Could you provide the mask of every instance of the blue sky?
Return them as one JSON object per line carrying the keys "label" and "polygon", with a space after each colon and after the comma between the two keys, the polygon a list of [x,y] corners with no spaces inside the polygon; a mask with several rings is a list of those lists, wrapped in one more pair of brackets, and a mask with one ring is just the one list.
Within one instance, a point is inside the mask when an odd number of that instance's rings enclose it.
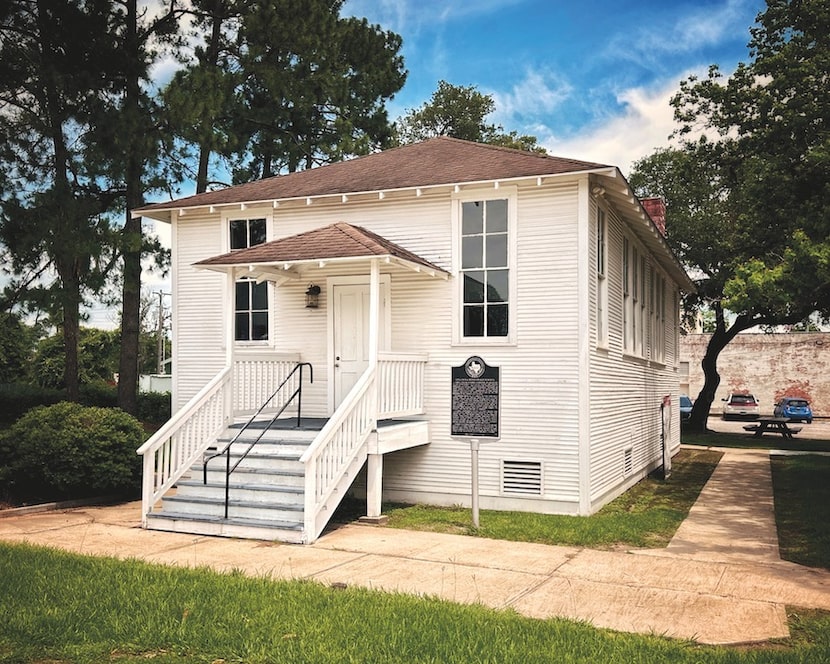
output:
{"label": "blue sky", "polygon": [[550,154],[615,164],[627,175],[633,162],[667,144],[674,125],[669,101],[682,79],[693,73],[704,75],[710,64],[718,63],[724,72],[731,73],[739,61],[748,61],[749,28],[766,4],[761,0],[585,0],[347,0],[343,14],[360,16],[402,35],[405,64],[409,72],[405,87],[388,106],[392,119],[428,100],[442,79],[455,85],[471,85],[495,98],[496,112],[489,118],[506,129],[535,135]]}
{"label": "blue sky", "polygon": [[[718,63],[725,74],[731,73],[739,61],[748,60],[749,28],[766,4],[761,0],[442,0],[347,0],[342,14],[363,17],[401,35],[408,78],[403,90],[387,105],[392,120],[428,101],[441,79],[455,85],[473,86],[494,98],[497,110],[489,119],[506,129],[535,135],[550,154],[616,165],[628,176],[633,162],[666,145],[675,126],[669,101],[683,79],[694,73],[704,76],[710,64]],[[90,324],[103,327],[114,326],[114,313],[95,308]],[[170,292],[169,280],[145,273],[145,288]],[[161,241],[169,244],[169,228],[156,224]],[[179,66],[170,61],[164,69]]]}

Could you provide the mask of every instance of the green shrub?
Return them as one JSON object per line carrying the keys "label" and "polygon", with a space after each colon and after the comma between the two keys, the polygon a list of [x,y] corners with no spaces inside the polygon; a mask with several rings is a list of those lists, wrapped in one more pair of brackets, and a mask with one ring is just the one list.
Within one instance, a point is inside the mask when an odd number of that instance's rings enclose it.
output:
{"label": "green shrub", "polygon": [[118,400],[117,387],[100,380],[80,385],[79,394],[79,400],[83,405],[90,406],[96,406],[104,408],[116,408]]}
{"label": "green shrub", "polygon": [[36,407],[28,412],[0,436],[0,492],[14,502],[53,501],[115,494],[129,496],[137,495],[140,487],[141,463],[136,451],[145,438],[142,426],[136,419],[120,410],[81,406],[67,401],[50,406]]}
{"label": "green shrub", "polygon": [[142,392],[138,394],[138,417],[142,422],[157,423],[162,423],[170,419],[171,413],[171,392],[162,393],[154,392]]}
{"label": "green shrub", "polygon": [[7,384],[0,384],[0,424],[6,425],[12,423],[29,410],[37,406],[54,404],[66,398],[65,392],[61,390],[20,383],[11,383]]}

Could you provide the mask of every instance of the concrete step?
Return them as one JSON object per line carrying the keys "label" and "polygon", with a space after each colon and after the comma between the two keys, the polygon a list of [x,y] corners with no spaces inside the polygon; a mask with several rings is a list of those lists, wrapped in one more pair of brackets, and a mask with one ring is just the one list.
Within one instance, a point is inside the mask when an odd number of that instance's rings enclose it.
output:
{"label": "concrete step", "polygon": [[[243,463],[231,474],[231,481],[235,484],[251,484],[259,486],[272,486],[278,488],[304,488],[304,476],[303,467],[297,462],[280,462],[277,468],[255,468],[245,467]],[[207,475],[208,484],[220,484],[224,487],[225,477],[224,464],[217,464],[209,468]],[[204,476],[201,465],[193,467],[187,476],[177,483],[180,487],[184,483],[193,482],[204,483]]]}
{"label": "concrete step", "polygon": [[[294,494],[295,502],[277,502],[276,497],[270,502],[265,502],[261,500],[245,500],[237,499],[231,496],[228,506],[228,516],[234,518],[243,518],[256,519],[265,522],[302,522],[304,507],[301,496]],[[198,516],[225,517],[224,490],[220,496],[181,496],[177,495],[165,496],[162,500],[162,513],[168,512]]]}
{"label": "concrete step", "polygon": [[157,512],[147,516],[148,529],[163,531],[213,536],[274,541],[297,544],[305,543],[302,523],[294,521],[279,522],[248,518],[231,518],[227,519],[172,512]]}
{"label": "concrete step", "polygon": [[[269,505],[298,504],[303,502],[304,487],[300,485],[260,484],[242,481],[234,474],[228,486],[230,499],[235,500]],[[177,484],[176,498],[191,498],[210,499],[224,501],[226,487],[224,477],[217,481],[205,483],[199,479],[191,480],[180,480]]]}

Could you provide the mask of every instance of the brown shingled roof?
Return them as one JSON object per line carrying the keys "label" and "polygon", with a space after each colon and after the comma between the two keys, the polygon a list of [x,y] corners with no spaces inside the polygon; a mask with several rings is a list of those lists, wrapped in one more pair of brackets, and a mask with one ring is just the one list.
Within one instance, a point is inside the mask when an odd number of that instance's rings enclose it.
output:
{"label": "brown shingled roof", "polygon": [[251,202],[433,186],[437,185],[498,180],[579,172],[610,167],[602,164],[545,155],[444,137],[432,139],[337,163],[191,196],[169,202],[152,204],[139,208],[136,212],[166,209]]}
{"label": "brown shingled roof", "polygon": [[196,266],[211,267],[242,265],[258,265],[278,263],[292,263],[330,259],[382,257],[389,256],[441,273],[446,271],[390,241],[366,229],[343,222],[339,222],[330,225],[295,235],[256,245],[246,249],[237,250],[197,262]]}

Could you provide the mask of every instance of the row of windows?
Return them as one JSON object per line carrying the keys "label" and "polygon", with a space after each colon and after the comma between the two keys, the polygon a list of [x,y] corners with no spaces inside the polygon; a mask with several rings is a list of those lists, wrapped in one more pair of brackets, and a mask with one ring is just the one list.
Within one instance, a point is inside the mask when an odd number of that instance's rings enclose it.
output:
{"label": "row of windows", "polygon": [[626,237],[623,241],[622,254],[622,279],[623,347],[626,352],[661,362],[665,360],[665,338],[666,308],[665,303],[667,286],[665,278],[652,267],[644,254]]}
{"label": "row of windows", "polygon": [[[461,319],[462,333],[465,338],[505,338],[509,336],[510,306],[510,231],[508,198],[460,202]],[[650,267],[646,256],[624,237],[622,251],[622,281],[623,347],[626,352],[663,361],[665,356],[666,279]],[[269,308],[267,283],[243,279],[236,283],[235,312],[235,340],[240,341],[264,341],[269,339]],[[596,255],[597,301],[596,308],[597,338],[599,346],[606,346],[608,341],[607,221],[605,210],[597,210]],[[242,249],[266,242],[266,220],[262,218],[231,220],[229,224],[229,242],[231,250]]]}

